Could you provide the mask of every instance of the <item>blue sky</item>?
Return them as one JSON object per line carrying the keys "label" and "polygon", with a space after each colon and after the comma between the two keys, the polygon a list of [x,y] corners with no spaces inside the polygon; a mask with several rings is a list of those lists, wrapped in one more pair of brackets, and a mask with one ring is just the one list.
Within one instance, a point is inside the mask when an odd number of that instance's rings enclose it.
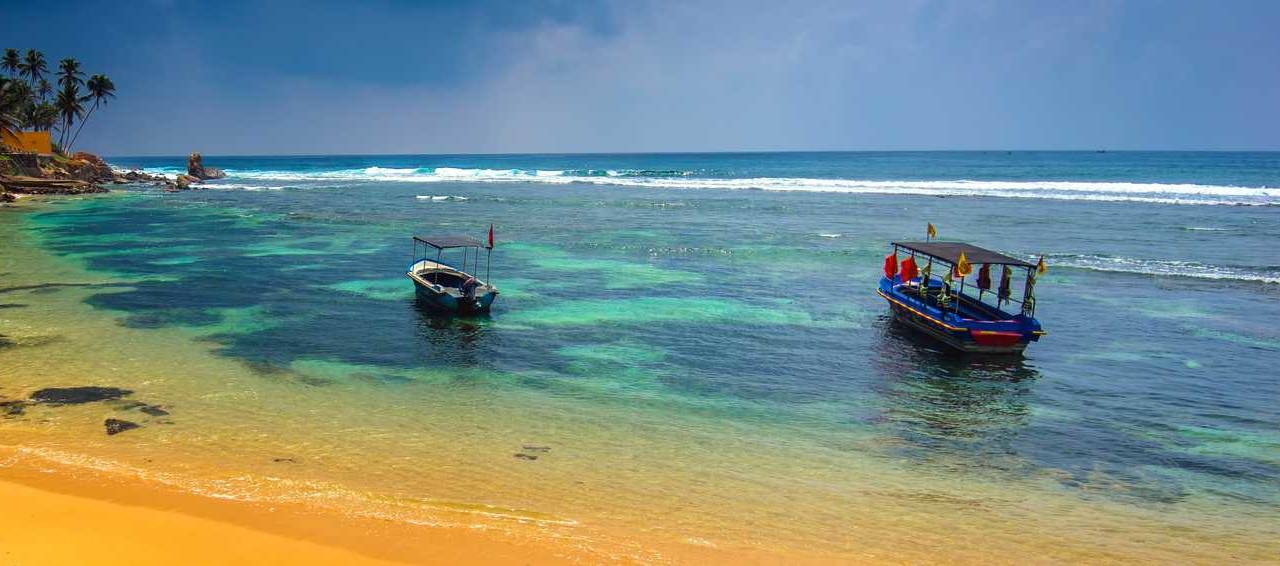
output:
{"label": "blue sky", "polygon": [[1280,2],[1224,1],[1038,1],[756,2],[750,0],[697,2],[376,2],[358,3],[129,1],[57,3],[0,1],[0,47],[39,48],[51,61],[76,56],[90,73],[106,72],[118,86],[118,98],[91,120],[77,146],[109,155],[182,154],[196,149],[208,154],[254,154],[966,149],[1280,149]]}

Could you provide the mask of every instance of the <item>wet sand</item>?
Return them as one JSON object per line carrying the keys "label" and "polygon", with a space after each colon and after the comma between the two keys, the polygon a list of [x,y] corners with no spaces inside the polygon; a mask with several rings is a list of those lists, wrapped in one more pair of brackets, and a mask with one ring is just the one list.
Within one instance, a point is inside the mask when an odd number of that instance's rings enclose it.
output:
{"label": "wet sand", "polygon": [[556,563],[577,558],[571,549],[519,544],[486,534],[316,513],[313,509],[284,505],[263,506],[252,503],[215,499],[40,462],[26,461],[12,451],[0,450],[6,464],[0,472],[0,498],[6,509],[0,518],[0,561],[9,564],[216,564],[248,563],[269,564],[454,564],[477,561],[494,564]]}

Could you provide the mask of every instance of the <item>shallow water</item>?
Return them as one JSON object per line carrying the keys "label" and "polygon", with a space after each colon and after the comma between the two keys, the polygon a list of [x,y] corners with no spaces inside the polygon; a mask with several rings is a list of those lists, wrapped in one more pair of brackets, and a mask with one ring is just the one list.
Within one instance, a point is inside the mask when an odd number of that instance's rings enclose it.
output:
{"label": "shallow water", "polygon": [[[829,556],[984,559],[1010,552],[1035,552],[1049,559],[1262,559],[1275,555],[1280,497],[1280,386],[1271,374],[1280,356],[1280,264],[1277,154],[991,154],[208,158],[232,173],[213,190],[166,194],[135,186],[104,198],[56,201],[30,211],[0,210],[5,246],[0,259],[0,397],[14,399],[46,386],[116,385],[172,414],[153,418],[124,403],[31,408],[0,421],[8,442],[45,456],[134,473],[223,497],[306,500],[349,512],[535,533],[646,560],[679,555],[681,545]],[[1038,286],[1038,315],[1050,333],[1021,359],[956,359],[890,323],[874,288],[887,241],[921,237],[925,221],[938,224],[944,239],[966,240],[1028,258],[1045,253],[1051,269]],[[435,319],[415,307],[407,278],[411,234],[461,232],[480,237],[496,225],[492,280],[502,291],[491,317],[469,320]],[[144,427],[107,438],[101,418],[124,415]],[[159,169],[181,160],[116,158],[113,164]]]}

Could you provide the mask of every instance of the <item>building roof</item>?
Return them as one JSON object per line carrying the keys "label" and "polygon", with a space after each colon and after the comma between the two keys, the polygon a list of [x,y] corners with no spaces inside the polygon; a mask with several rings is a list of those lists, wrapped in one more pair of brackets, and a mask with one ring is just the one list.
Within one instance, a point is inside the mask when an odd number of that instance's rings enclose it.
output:
{"label": "building roof", "polygon": [[443,249],[465,247],[483,247],[482,242],[472,237],[463,235],[438,235],[434,236],[414,236],[414,240],[439,249]]}
{"label": "building roof", "polygon": [[987,264],[1008,265],[1031,268],[1035,267],[1033,264],[993,251],[966,243],[958,242],[943,242],[932,241],[928,242],[893,242],[893,245],[939,259],[954,264],[958,262],[959,256],[963,253],[971,264]]}

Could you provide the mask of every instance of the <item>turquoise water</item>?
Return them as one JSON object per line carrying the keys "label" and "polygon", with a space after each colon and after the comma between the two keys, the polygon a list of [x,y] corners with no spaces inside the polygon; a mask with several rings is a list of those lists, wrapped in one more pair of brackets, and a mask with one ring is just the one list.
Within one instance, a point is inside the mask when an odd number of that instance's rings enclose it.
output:
{"label": "turquoise water", "polygon": [[[768,442],[840,446],[852,433],[878,438],[875,457],[913,466],[931,477],[977,477],[997,482],[1044,476],[1075,497],[1176,512],[1187,501],[1253,517],[1280,512],[1280,383],[1274,369],[1280,356],[1280,153],[1064,153],[943,153],[311,157],[206,157],[230,175],[206,189],[166,195],[148,187],[121,187],[126,197],[81,201],[30,214],[27,227],[50,252],[101,272],[142,279],[135,285],[92,292],[84,301],[134,328],[193,332],[216,346],[216,355],[243,362],[266,376],[300,369],[319,384],[358,375],[378,391],[396,391],[424,374],[462,382],[508,376],[502,386],[572,406],[641,405],[663,413],[775,430]],[[942,238],[968,241],[1026,258],[1045,256],[1051,269],[1038,286],[1038,315],[1049,334],[1018,359],[960,359],[892,324],[874,290],[889,240],[922,238],[926,221],[938,225]],[[410,235],[458,232],[482,238],[491,223],[496,232],[492,279],[502,292],[490,317],[466,320],[435,319],[416,308],[403,269],[410,257]],[[182,158],[116,158],[112,164],[171,173]],[[788,468],[761,466],[750,473],[781,482]]]}

